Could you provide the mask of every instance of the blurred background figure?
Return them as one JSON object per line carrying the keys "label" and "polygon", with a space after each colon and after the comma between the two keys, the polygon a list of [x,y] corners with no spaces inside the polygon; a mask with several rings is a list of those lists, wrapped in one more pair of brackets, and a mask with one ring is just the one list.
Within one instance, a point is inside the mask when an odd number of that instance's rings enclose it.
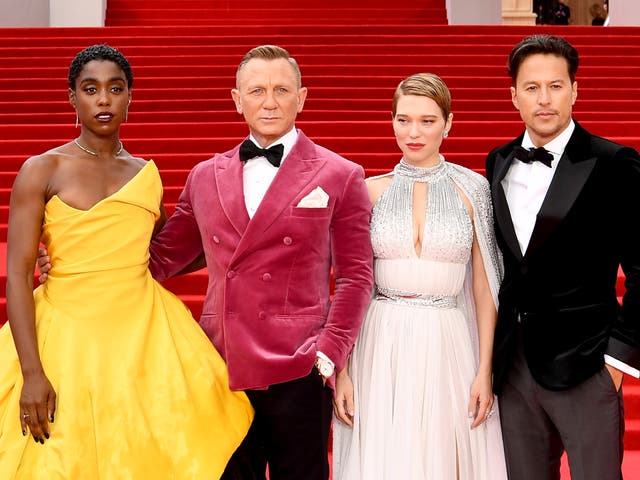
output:
{"label": "blurred background figure", "polygon": [[570,8],[566,4],[566,0],[559,0],[553,10],[553,23],[557,25],[569,25],[570,12]]}
{"label": "blurred background figure", "polygon": [[536,24],[539,25],[549,24],[552,23],[550,2],[546,0],[536,0],[534,3],[534,7],[533,11],[536,15]]}
{"label": "blurred background figure", "polygon": [[593,3],[589,9],[589,14],[593,17],[592,20],[591,25],[596,26],[603,26],[605,22],[607,16],[604,8],[602,4],[598,3]]}

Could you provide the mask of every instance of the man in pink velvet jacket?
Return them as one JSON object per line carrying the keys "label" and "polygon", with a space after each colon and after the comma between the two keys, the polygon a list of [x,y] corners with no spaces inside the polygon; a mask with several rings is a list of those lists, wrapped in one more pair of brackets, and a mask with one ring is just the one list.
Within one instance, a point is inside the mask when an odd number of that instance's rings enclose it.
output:
{"label": "man in pink velvet jacket", "polygon": [[[298,63],[282,48],[267,45],[250,50],[239,65],[233,97],[238,112],[245,116],[251,135],[240,145],[193,167],[175,212],[151,244],[151,270],[158,280],[180,273],[204,253],[209,275],[208,289],[200,324],[227,363],[231,388],[245,390],[257,412],[251,431],[228,465],[223,479],[264,478],[267,463],[271,479],[328,479],[327,445],[330,427],[333,371],[344,368],[358,332],[372,289],[372,255],[369,238],[370,204],[361,167],[314,143],[294,126],[296,115],[302,110],[307,91],[302,87]],[[330,276],[332,267],[335,280],[334,298],[330,300]]]}

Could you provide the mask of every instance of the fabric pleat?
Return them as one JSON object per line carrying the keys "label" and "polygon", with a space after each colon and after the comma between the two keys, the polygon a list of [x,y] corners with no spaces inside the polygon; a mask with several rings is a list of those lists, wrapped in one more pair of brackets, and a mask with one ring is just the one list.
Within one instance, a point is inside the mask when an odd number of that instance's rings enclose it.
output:
{"label": "fabric pleat", "polygon": [[50,425],[51,438],[42,445],[21,434],[19,403],[23,379],[8,323],[0,331],[0,468],[2,480],[23,479],[218,479],[231,455],[245,435],[254,414],[244,393],[230,391],[224,362],[181,301],[152,279],[147,267],[149,240],[158,215],[162,192],[158,169],[150,161],[129,183],[88,210],[77,210],[55,195],[46,205],[43,235],[53,266],[46,284],[35,290],[37,340],[44,369],[57,395],[55,422]]}

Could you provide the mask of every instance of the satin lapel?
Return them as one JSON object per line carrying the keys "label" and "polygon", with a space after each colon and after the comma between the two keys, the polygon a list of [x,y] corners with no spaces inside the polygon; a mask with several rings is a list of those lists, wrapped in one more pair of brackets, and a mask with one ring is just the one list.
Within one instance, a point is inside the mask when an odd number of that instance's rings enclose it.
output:
{"label": "satin lapel", "polygon": [[553,232],[569,212],[594,168],[597,158],[593,156],[590,150],[591,140],[591,135],[576,122],[575,130],[561,158],[540,210],[537,216],[536,222],[528,248],[524,256],[529,256],[536,251]]}
{"label": "satin lapel", "polygon": [[249,217],[246,208],[243,191],[243,165],[238,156],[236,148],[231,157],[220,157],[215,168],[216,184],[222,209],[233,226],[241,237],[246,230],[249,221]]}
{"label": "satin lapel", "polygon": [[242,237],[234,255],[234,260],[254,243],[271,224],[282,214],[285,209],[290,207],[295,198],[311,181],[326,161],[326,159],[316,157],[314,144],[300,132],[298,141],[283,163],[263,199]]}
{"label": "satin lapel", "polygon": [[518,241],[503,187],[501,183],[505,176],[513,159],[512,153],[504,157],[498,152],[495,157],[494,173],[491,186],[491,189],[496,217],[495,221],[498,226],[504,240],[516,258],[521,259],[523,256]]}

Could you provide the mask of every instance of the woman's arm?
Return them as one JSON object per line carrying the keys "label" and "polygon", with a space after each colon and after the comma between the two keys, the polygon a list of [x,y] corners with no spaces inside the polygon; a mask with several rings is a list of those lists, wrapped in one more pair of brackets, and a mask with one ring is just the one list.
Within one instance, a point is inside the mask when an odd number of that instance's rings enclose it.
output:
{"label": "woman's arm", "polygon": [[159,207],[160,215],[154,226],[154,231],[153,229],[152,237],[156,235],[162,228],[165,224],[167,220],[167,216],[166,211],[163,200],[160,203]]}
{"label": "woman's arm", "polygon": [[[175,276],[179,276],[197,271],[206,267],[206,259],[203,251],[199,256],[195,258],[192,262],[180,271],[175,274]],[[154,236],[160,231],[167,221],[167,216],[163,201],[160,205],[160,216],[155,225],[153,235]]]}
{"label": "woman's arm", "polygon": [[353,384],[348,372],[348,365],[344,369],[336,374],[335,395],[333,401],[335,416],[342,422],[351,427],[353,427],[354,410],[354,391]]}
{"label": "woman's arm", "polygon": [[34,266],[39,244],[44,213],[44,206],[51,169],[50,161],[43,157],[33,157],[24,164],[15,180],[11,195],[8,229],[7,264],[7,310],[12,333],[21,366],[24,383],[20,401],[22,430],[24,435],[28,426],[36,442],[44,443],[44,439],[49,437],[48,421],[53,421],[55,406],[55,393],[46,377],[39,355],[35,327],[35,310],[33,296]]}
{"label": "woman's arm", "polygon": [[469,417],[473,418],[472,429],[478,426],[490,416],[494,398],[492,390],[492,359],[494,335],[497,319],[497,312],[490,289],[479,245],[474,235],[472,251],[473,290],[479,341],[479,364],[475,379],[472,385],[469,409]]}

